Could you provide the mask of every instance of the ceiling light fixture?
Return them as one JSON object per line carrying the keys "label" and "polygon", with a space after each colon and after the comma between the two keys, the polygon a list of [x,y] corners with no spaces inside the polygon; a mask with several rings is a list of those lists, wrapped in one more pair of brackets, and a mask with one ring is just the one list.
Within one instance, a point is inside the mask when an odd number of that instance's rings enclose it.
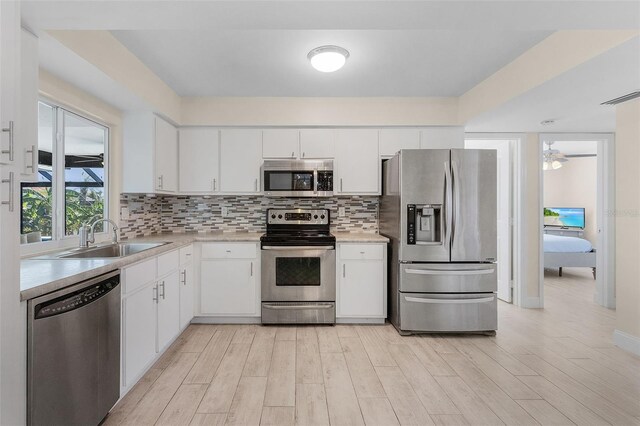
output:
{"label": "ceiling light fixture", "polygon": [[318,71],[327,73],[336,71],[343,67],[349,55],[348,51],[342,47],[330,45],[318,47],[310,51],[307,56],[312,66]]}
{"label": "ceiling light fixture", "polygon": [[552,142],[546,142],[548,148],[543,151],[543,171],[552,170],[556,170],[562,167],[564,162],[567,162],[568,160],[564,154],[560,153],[560,151],[551,148]]}

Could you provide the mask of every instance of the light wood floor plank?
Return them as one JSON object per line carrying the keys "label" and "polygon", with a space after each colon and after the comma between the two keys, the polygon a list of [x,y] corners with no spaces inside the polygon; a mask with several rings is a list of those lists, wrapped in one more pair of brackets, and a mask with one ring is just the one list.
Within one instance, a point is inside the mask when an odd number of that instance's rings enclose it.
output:
{"label": "light wood floor plank", "polygon": [[268,378],[264,404],[266,406],[278,406],[282,407],[287,406],[295,407],[296,361],[296,342],[292,341],[277,341],[274,346],[270,369],[268,374]]}
{"label": "light wood floor plank", "polygon": [[228,425],[248,426],[255,425],[259,425],[261,418],[267,378],[263,377],[242,377],[235,393],[231,407],[227,416],[226,423]]}
{"label": "light wood floor plank", "polygon": [[420,362],[408,345],[403,345],[393,344],[388,346],[391,354],[403,373],[406,379],[412,387],[429,414],[460,414],[459,410],[431,375],[427,371]]}
{"label": "light wood floor plank", "polygon": [[202,352],[205,348],[217,330],[217,326],[206,324],[200,324],[196,325],[190,325],[188,328],[193,330],[179,350],[182,352]]}
{"label": "light wood floor plank", "polygon": [[238,385],[250,347],[249,343],[231,343],[228,348],[220,364],[217,372],[205,394],[197,410],[200,413],[221,413],[228,412]]}
{"label": "light wood floor plank", "polygon": [[465,418],[470,420],[471,424],[494,425],[502,425],[504,424],[491,409],[489,409],[486,405],[460,377],[448,376],[440,376],[435,378],[440,385],[462,413]]}
{"label": "light wood floor plank", "polygon": [[[443,354],[443,358],[447,361],[463,380],[476,394],[501,420],[507,424],[528,425],[535,425],[536,421],[519,405],[512,399],[493,381],[486,375],[469,362],[467,358],[461,354],[449,353],[451,354]],[[539,395],[535,394],[539,400]]]}
{"label": "light wood floor plank", "polygon": [[569,419],[545,400],[520,400],[516,402],[522,406],[536,421],[542,425],[550,425],[561,426],[573,424]]}
{"label": "light wood floor plank", "polygon": [[407,336],[405,339],[412,350],[422,364],[432,376],[455,376],[455,374],[448,364],[444,361],[438,353],[434,351],[432,347],[427,344],[423,336]]}
{"label": "light wood floor plank", "polygon": [[405,378],[398,366],[394,367],[376,367],[376,371],[381,381],[388,398],[401,425],[422,425],[435,424],[429,416],[425,408],[409,383]]}
{"label": "light wood floor plank", "polygon": [[296,327],[294,326],[278,326],[276,331],[276,335],[275,340],[296,340]]}
{"label": "light wood floor plank", "polygon": [[385,366],[396,366],[396,363],[386,349],[386,343],[375,331],[372,326],[357,326],[356,329],[358,335],[363,344],[371,362],[374,367]]}
{"label": "light wood floor plank", "polygon": [[156,423],[156,425],[168,426],[185,425],[189,425],[201,400],[204,395],[208,385],[204,384],[189,384],[180,386],[168,405]]}
{"label": "light wood floor plank", "polygon": [[271,361],[272,355],[276,332],[276,328],[266,327],[260,327],[256,333],[243,371],[243,376],[266,377],[268,374]]}
{"label": "light wood floor plank", "polygon": [[356,395],[345,359],[343,353],[322,353],[321,356],[323,373],[325,385],[328,411],[331,424],[358,425],[364,425],[364,421],[361,413]]}
{"label": "light wood floor plank", "polygon": [[316,328],[316,332],[318,337],[319,347],[319,352],[342,352],[342,347],[339,340],[336,328],[333,326],[320,326]]}
{"label": "light wood floor plank", "polygon": [[254,324],[244,325],[238,326],[231,343],[246,343],[251,344],[256,333],[258,326]]}
{"label": "light wood floor plank", "polygon": [[103,424],[103,425],[108,426],[117,425],[123,423],[126,418],[130,413],[138,404],[164,370],[155,367],[150,369],[117,404],[108,415]]}
{"label": "light wood floor plank", "polygon": [[359,398],[358,400],[365,423],[368,426],[387,426],[400,425],[394,411],[388,399],[386,398]]}
{"label": "light wood floor plank", "polygon": [[323,383],[323,378],[318,341],[314,327],[299,327],[297,331],[296,350],[296,383]]}
{"label": "light wood floor plank", "polygon": [[430,415],[434,421],[436,425],[449,426],[453,426],[468,425],[470,424],[463,415]]}
{"label": "light wood floor plank", "polygon": [[492,358],[510,373],[515,376],[528,375],[537,375],[534,371],[520,362],[490,339],[478,338],[471,342],[485,353]]}
{"label": "light wood floor plank", "polygon": [[268,426],[293,426],[295,423],[295,407],[272,407],[265,406],[263,409],[261,418],[260,425]]}
{"label": "light wood floor plank", "polygon": [[351,325],[347,325],[341,324],[335,326],[338,337],[342,338],[343,337],[357,337],[358,335],[356,331],[355,326]]}
{"label": "light wood floor plank", "polygon": [[186,384],[210,383],[213,378],[234,334],[235,330],[230,327],[220,327],[211,339],[204,350],[200,355],[194,367],[189,373],[185,381]]}
{"label": "light wood floor plank", "polygon": [[226,413],[196,413],[191,421],[190,426],[223,426],[225,423],[227,415]]}
{"label": "light wood floor plank", "polygon": [[324,426],[329,425],[329,421],[326,397],[325,389],[323,384],[296,384],[296,424],[302,426]]}
{"label": "light wood floor plank", "polygon": [[167,367],[153,384],[149,390],[126,418],[124,423],[134,425],[151,425],[156,422],[170,401],[188,373],[195,363],[198,356],[196,353],[178,353],[172,363]]}
{"label": "light wood floor plank", "polygon": [[355,390],[358,398],[387,398],[379,379],[359,338],[354,338],[340,338],[340,341]]}
{"label": "light wood floor plank", "polygon": [[637,381],[627,376],[624,376],[592,359],[581,359],[570,359],[570,361],[586,371],[587,371],[610,385],[623,392],[628,392],[632,395],[638,395],[640,392],[640,381]]}

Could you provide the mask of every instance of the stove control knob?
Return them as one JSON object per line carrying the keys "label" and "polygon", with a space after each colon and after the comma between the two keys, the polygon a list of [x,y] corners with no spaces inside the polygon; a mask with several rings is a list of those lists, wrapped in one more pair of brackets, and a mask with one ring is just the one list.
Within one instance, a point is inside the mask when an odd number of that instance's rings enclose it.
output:
{"label": "stove control knob", "polygon": [[279,216],[278,214],[278,219],[282,219],[283,216],[280,214]]}
{"label": "stove control knob", "polygon": [[276,217],[275,213],[274,215],[273,213],[271,216],[272,219],[275,219]]}
{"label": "stove control knob", "polygon": [[326,218],[325,217],[325,215],[323,214],[319,217],[322,219]]}
{"label": "stove control knob", "polygon": [[314,215],[314,219],[318,219],[318,215],[316,215],[318,214]]}

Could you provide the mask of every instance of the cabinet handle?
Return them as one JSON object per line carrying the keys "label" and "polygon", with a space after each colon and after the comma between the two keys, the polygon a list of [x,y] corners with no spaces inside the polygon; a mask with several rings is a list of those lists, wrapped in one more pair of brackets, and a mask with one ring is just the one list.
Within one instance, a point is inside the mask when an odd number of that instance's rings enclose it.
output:
{"label": "cabinet handle", "polygon": [[162,288],[162,292],[161,297],[162,295],[163,300],[165,300],[165,281],[163,280],[160,284],[160,285]]}
{"label": "cabinet handle", "polygon": [[163,188],[163,175],[160,175],[158,178],[159,182],[158,183],[158,188],[161,189]]}
{"label": "cabinet handle", "polygon": [[343,264],[343,277],[346,277],[346,264]]}
{"label": "cabinet handle", "polygon": [[216,191],[216,180],[214,177],[213,182],[213,191]]}
{"label": "cabinet handle", "polygon": [[5,128],[2,128],[2,132],[8,132],[9,134],[9,149],[7,150],[1,150],[0,153],[3,154],[8,154],[9,156],[9,161],[13,161],[14,157],[14,121],[9,121],[9,127]]}
{"label": "cabinet handle", "polygon": [[158,301],[158,285],[156,284],[153,288],[153,301],[157,302],[156,303],[157,305]]}
{"label": "cabinet handle", "polygon": [[256,193],[258,190],[258,181],[257,177],[254,181],[254,186]]}
{"label": "cabinet handle", "polygon": [[1,183],[8,183],[9,187],[9,197],[7,201],[2,201],[0,204],[4,205],[8,205],[9,211],[9,212],[13,212],[14,210],[14,172],[9,172],[9,176],[8,179],[3,179],[2,178]]}
{"label": "cabinet handle", "polygon": [[182,270],[184,271],[181,271],[182,279],[182,284],[186,286],[186,270]]}
{"label": "cabinet handle", "polygon": [[343,189],[343,180],[344,179],[340,178],[340,190],[342,193]]}
{"label": "cabinet handle", "polygon": [[305,156],[305,152],[303,152],[302,155],[303,159]]}
{"label": "cabinet handle", "polygon": [[253,276],[253,262],[251,262],[250,265],[250,276]]}
{"label": "cabinet handle", "polygon": [[292,151],[291,156],[293,158],[295,158],[295,153],[296,152]]}
{"label": "cabinet handle", "polygon": [[[37,152],[36,147],[35,145],[31,145],[31,149],[26,150],[26,154],[31,154],[31,165],[26,165],[26,167],[24,168],[31,170],[31,173],[34,173],[36,171],[37,159]],[[25,160],[26,162],[26,157]]]}

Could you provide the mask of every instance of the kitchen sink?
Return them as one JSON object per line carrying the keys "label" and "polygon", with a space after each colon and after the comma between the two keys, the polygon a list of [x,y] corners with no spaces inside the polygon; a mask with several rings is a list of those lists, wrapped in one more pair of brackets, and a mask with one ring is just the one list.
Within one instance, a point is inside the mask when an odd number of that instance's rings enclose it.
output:
{"label": "kitchen sink", "polygon": [[169,242],[160,242],[156,243],[119,243],[71,250],[60,253],[56,253],[37,257],[36,259],[92,259],[119,258],[131,255],[167,244]]}

